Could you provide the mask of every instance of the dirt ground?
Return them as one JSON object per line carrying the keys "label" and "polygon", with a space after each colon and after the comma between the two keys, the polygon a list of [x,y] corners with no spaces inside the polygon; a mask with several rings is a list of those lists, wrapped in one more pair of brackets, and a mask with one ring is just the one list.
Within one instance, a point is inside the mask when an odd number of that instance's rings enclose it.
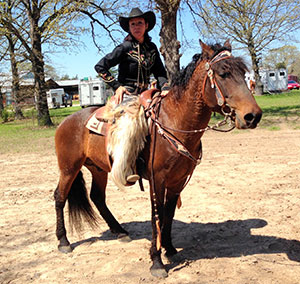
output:
{"label": "dirt ground", "polygon": [[[175,246],[179,252],[173,260],[163,259],[170,276],[165,279],[157,279],[151,276],[149,269],[151,265],[149,254],[151,235],[149,191],[141,192],[136,185],[121,192],[109,181],[107,195],[108,205],[118,220],[130,234],[132,241],[128,243],[123,243],[115,239],[102,219],[97,231],[86,227],[81,235],[74,233],[68,235],[74,249],[71,254],[58,253],[55,232],[55,215],[53,194],[58,178],[58,171],[53,143],[49,141],[49,153],[25,153],[0,155],[0,207],[1,211],[0,228],[0,283],[167,283],[228,283],[232,284],[259,283],[276,283],[295,284],[300,282],[300,130],[285,129],[277,131],[257,129],[249,131],[237,131],[230,133],[209,132],[204,135],[203,142],[204,153],[202,163],[197,168],[189,184],[182,193],[183,207],[176,212],[172,234]],[[88,185],[91,179],[88,171],[83,171]]]}

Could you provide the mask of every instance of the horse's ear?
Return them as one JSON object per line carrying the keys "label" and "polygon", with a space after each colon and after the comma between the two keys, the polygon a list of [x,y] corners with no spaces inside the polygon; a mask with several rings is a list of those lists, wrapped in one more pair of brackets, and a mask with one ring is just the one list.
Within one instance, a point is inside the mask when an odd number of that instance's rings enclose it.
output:
{"label": "horse's ear", "polygon": [[199,41],[200,45],[202,49],[202,52],[203,58],[207,58],[208,59],[212,57],[214,53],[214,52],[210,47],[200,40]]}
{"label": "horse's ear", "polygon": [[224,48],[225,46],[230,52],[232,49],[232,45],[231,47],[230,41],[231,40],[227,39],[224,44]]}

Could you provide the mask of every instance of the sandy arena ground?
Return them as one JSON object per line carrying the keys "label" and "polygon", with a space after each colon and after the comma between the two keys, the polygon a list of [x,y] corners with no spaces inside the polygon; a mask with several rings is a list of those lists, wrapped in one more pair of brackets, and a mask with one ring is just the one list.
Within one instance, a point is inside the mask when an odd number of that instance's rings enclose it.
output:
{"label": "sandy arena ground", "polygon": [[[74,249],[73,253],[66,255],[58,252],[55,234],[55,215],[53,195],[58,179],[58,172],[53,142],[49,140],[49,151],[45,153],[25,153],[0,155],[0,195],[1,199],[0,240],[0,283],[82,283],[131,283],[227,283],[234,284],[273,283],[295,284],[300,283],[300,130],[285,129],[278,131],[257,129],[249,131],[237,131],[227,134],[212,132],[205,133],[203,140],[204,153],[202,163],[197,168],[189,184],[182,193],[183,207],[176,212],[173,230],[174,245],[180,251],[172,261],[163,258],[170,276],[165,279],[157,279],[151,276],[149,269],[151,265],[149,254],[151,235],[149,190],[142,192],[135,186],[121,192],[109,181],[107,194],[108,206],[119,221],[130,234],[133,242],[127,243],[119,242],[109,231],[103,220],[96,231],[86,227],[81,235],[74,233],[68,235]],[[83,171],[88,185],[91,179],[88,171]]]}

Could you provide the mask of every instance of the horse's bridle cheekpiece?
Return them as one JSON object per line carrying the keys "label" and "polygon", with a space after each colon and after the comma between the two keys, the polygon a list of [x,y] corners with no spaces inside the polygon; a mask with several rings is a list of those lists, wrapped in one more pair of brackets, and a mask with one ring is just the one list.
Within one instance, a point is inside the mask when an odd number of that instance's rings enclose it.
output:
{"label": "horse's bridle cheekpiece", "polygon": [[210,79],[211,87],[211,88],[215,88],[216,86],[216,92],[215,92],[218,105],[222,107],[223,106],[225,105],[225,99],[219,86],[214,76],[213,70],[212,70],[211,66],[217,62],[232,57],[231,52],[224,50],[216,55],[210,62],[206,62],[205,64],[205,68],[207,71],[207,75],[204,81],[203,87],[204,89],[207,77]]}

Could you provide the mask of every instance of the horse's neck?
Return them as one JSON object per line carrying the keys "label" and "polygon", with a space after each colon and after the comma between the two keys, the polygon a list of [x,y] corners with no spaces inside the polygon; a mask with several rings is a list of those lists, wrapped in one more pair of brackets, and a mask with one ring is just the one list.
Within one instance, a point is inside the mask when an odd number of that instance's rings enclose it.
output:
{"label": "horse's neck", "polygon": [[[200,78],[194,79],[192,78],[185,88],[176,86],[171,90],[171,94],[169,102],[168,110],[171,111],[170,115],[172,115],[177,126],[183,127],[183,129],[192,130],[201,128],[205,128],[208,124],[211,115],[211,111],[205,102],[204,97],[202,91],[203,80],[199,79]],[[180,93],[181,94],[176,96],[176,93]]]}
{"label": "horse's neck", "polygon": [[[205,103],[202,97],[202,88],[195,84],[188,84],[186,88],[179,87],[175,86],[170,92],[170,96],[166,101],[164,105],[165,110],[164,111],[167,116],[166,121],[167,125],[172,128],[179,130],[186,130],[190,131],[195,130],[204,129],[207,127],[211,114],[209,107]],[[185,145],[195,149],[199,148],[200,139],[203,134],[203,132],[185,134],[180,132],[174,132],[175,136],[179,138]],[[182,92],[180,96],[175,96],[176,92]]]}

